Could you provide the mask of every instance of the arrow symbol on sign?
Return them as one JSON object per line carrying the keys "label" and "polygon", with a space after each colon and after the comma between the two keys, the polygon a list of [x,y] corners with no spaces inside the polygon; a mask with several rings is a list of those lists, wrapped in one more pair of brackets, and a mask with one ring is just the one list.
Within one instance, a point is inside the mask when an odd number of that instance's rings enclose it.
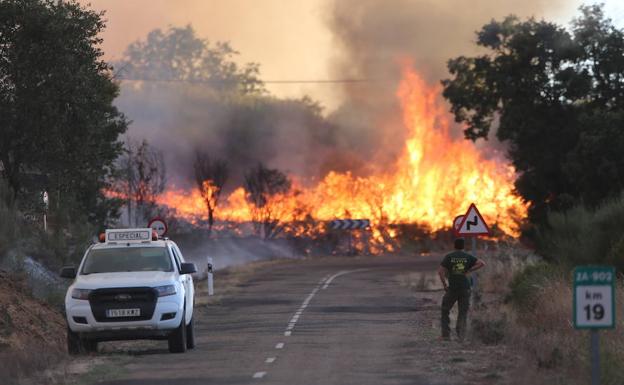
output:
{"label": "arrow symbol on sign", "polygon": [[471,226],[477,226],[478,224],[478,219],[476,215],[475,214],[473,221],[469,221],[469,220],[466,222],[467,226],[467,230],[470,230]]}

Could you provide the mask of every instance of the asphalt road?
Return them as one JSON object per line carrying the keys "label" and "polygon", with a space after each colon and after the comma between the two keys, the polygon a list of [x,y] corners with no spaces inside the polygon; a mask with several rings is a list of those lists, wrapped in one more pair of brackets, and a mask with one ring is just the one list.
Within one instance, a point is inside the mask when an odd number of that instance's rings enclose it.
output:
{"label": "asphalt road", "polygon": [[284,264],[259,272],[234,295],[223,300],[221,304],[199,309],[196,315],[197,348],[184,354],[168,354],[164,340],[160,348],[140,352],[126,365],[123,377],[101,383],[115,385],[273,384],[373,385],[386,384],[431,384],[422,369],[410,364],[415,344],[416,315],[421,308],[432,304],[420,303],[407,287],[399,285],[396,276],[412,271],[434,271],[440,258],[374,258],[370,257],[311,260]]}

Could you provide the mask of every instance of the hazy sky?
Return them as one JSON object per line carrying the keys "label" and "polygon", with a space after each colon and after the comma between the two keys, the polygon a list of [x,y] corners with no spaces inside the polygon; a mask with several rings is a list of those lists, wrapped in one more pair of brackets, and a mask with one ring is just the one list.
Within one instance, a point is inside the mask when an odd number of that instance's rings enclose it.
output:
{"label": "hazy sky", "polygon": [[[230,41],[233,47],[241,52],[241,62],[254,61],[260,63],[263,80],[329,79],[337,75],[331,68],[340,54],[327,24],[329,10],[334,0],[128,0],[80,0],[98,10],[106,10],[107,28],[103,35],[106,59],[119,59],[127,45],[134,40],[143,39],[151,29],[192,24],[199,36],[212,41],[221,40]],[[340,100],[340,87],[334,84],[273,84],[268,87],[275,95],[297,97],[307,94],[319,100],[330,109],[336,107]],[[566,23],[574,14],[581,1],[573,0],[567,6],[537,17],[544,17]],[[624,18],[624,4],[619,0],[605,0],[608,14],[622,26]]]}

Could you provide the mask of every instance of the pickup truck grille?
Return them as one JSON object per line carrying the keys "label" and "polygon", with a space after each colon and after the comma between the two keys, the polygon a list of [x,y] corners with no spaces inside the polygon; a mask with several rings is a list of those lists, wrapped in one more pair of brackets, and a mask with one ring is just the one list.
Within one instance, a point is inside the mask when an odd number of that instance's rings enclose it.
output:
{"label": "pickup truck grille", "polygon": [[[97,289],[92,291],[89,296],[89,301],[93,315],[97,322],[122,322],[148,320],[152,318],[155,308],[158,296],[156,289],[145,287],[134,287],[132,288],[117,288]],[[116,317],[110,318],[106,316],[106,310],[111,309],[136,309],[140,309],[140,316],[132,317]]]}

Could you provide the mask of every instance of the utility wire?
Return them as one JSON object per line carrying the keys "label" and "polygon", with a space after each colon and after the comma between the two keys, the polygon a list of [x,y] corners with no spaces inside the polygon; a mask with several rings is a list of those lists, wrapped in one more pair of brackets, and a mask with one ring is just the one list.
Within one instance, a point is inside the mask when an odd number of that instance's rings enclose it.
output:
{"label": "utility wire", "polygon": [[[371,79],[318,79],[314,80],[307,79],[303,80],[259,80],[259,83],[268,84],[324,84],[347,83],[369,83],[378,82],[381,80]],[[194,80],[172,79],[138,79],[118,77],[117,80],[131,82],[169,82],[178,83],[201,84],[220,84],[233,82],[229,80]]]}

